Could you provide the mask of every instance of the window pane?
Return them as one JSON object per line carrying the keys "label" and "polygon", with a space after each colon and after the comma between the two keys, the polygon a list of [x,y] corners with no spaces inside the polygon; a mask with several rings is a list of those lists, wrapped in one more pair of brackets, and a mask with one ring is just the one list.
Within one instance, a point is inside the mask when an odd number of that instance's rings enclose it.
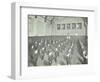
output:
{"label": "window pane", "polygon": [[77,29],[82,29],[82,23],[77,23]]}
{"label": "window pane", "polygon": [[67,29],[70,29],[70,24],[67,24]]}
{"label": "window pane", "polygon": [[62,24],[62,29],[65,30],[65,24]]}
{"label": "window pane", "polygon": [[76,23],[72,23],[72,29],[76,29]]}
{"label": "window pane", "polygon": [[60,24],[57,24],[57,30],[60,30]]}

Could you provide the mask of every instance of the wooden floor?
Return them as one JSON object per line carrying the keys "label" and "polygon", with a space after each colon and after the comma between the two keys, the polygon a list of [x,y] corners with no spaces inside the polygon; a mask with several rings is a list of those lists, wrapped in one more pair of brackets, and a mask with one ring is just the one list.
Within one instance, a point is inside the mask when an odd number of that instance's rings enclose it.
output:
{"label": "wooden floor", "polygon": [[28,66],[43,66],[58,65],[69,65],[84,64],[88,64],[88,55],[87,57],[88,53],[87,55],[88,49],[88,43],[87,39],[88,40],[87,36],[36,36],[34,37],[28,37]]}

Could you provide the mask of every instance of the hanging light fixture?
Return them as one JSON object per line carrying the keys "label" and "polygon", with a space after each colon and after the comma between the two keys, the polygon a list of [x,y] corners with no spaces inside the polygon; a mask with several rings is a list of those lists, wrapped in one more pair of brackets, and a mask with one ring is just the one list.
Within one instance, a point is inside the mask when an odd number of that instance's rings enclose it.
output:
{"label": "hanging light fixture", "polygon": [[44,22],[47,22],[47,16],[44,17]]}
{"label": "hanging light fixture", "polygon": [[35,15],[35,18],[37,18],[37,15]]}

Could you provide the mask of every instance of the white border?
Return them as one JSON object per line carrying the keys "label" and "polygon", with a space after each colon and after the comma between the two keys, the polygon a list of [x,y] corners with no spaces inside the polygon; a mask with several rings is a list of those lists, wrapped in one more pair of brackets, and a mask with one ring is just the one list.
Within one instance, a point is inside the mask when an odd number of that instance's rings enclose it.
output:
{"label": "white border", "polygon": [[[94,47],[93,43],[95,43],[95,13],[95,9],[82,8],[74,7],[75,9],[71,8],[73,7],[63,8],[59,8],[55,7],[55,8],[50,7],[50,8],[42,6],[40,7],[37,5],[32,4],[28,3],[13,3],[13,11],[15,8],[15,13],[11,13],[15,15],[15,18],[12,20],[16,20],[11,22],[15,23],[11,25],[14,27],[15,27],[15,56],[12,56],[13,57],[12,59],[13,63],[12,68],[12,77],[15,79],[25,79],[41,77],[49,77],[56,76],[73,75],[77,75],[82,74],[80,75],[93,74],[95,73],[95,67],[94,56],[95,58],[94,51]],[[36,67],[28,68],[27,61],[27,40],[28,42],[27,37],[27,16],[28,14],[32,14],[45,15],[50,15],[67,16],[77,16],[88,17],[89,22],[88,23],[88,50],[89,64],[87,65],[82,65],[62,66],[54,66],[40,67]],[[12,54],[14,55],[14,53]]]}

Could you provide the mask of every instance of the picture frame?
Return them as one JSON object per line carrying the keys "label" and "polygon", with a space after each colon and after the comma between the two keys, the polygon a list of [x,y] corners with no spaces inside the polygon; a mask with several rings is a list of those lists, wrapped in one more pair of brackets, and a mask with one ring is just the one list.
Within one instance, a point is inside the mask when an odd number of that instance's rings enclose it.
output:
{"label": "picture frame", "polygon": [[[81,75],[94,74],[96,70],[95,71],[95,66],[94,57],[95,57],[93,49],[94,49],[94,45],[93,44],[95,41],[95,17],[96,9],[94,8],[88,8],[74,7],[68,6],[68,8],[61,8],[57,7],[53,8],[54,7],[48,7],[36,5],[33,3],[12,3],[12,8],[11,17],[12,15],[11,22],[11,33],[12,31],[11,38],[11,59],[11,77],[14,79],[29,79],[45,77],[51,77],[75,75]],[[32,16],[36,21],[40,16],[40,21],[41,17],[44,17],[44,21],[42,22],[48,22],[46,21],[50,19],[50,24],[52,24],[52,21],[53,17],[61,20],[62,17],[66,17],[64,16],[70,17],[70,19],[74,18],[73,20],[77,18],[77,21],[80,17],[82,18],[83,16],[83,19],[87,17],[88,19],[88,26],[87,31],[81,33],[86,34],[88,35],[88,56],[88,63],[86,64],[79,64],[81,65],[75,64],[62,65],[44,66],[35,66],[35,64],[28,64],[29,60],[28,57],[29,51],[28,49],[29,41],[28,37],[31,36],[38,36],[40,37],[46,35],[44,36],[49,36],[52,34],[52,36],[58,35],[60,35],[58,34],[66,36],[65,35],[69,36],[68,38],[70,39],[70,36],[75,35],[76,36],[78,35],[77,32],[77,31],[75,31],[76,33],[75,33],[71,30],[78,30],[80,31],[78,32],[81,36],[80,30],[82,27],[81,23],[74,22],[70,24],[71,23],[61,23],[61,26],[59,23],[54,27],[57,29],[57,33],[56,30],[53,35],[49,29],[45,34],[44,34],[43,28],[39,31],[39,28],[37,32],[35,29],[35,31],[31,33],[32,29],[30,25],[29,27],[29,19],[33,21]],[[72,28],[71,24],[73,24],[73,29]],[[68,32],[67,34],[66,32],[66,28]],[[41,28],[42,26],[44,24],[41,24]],[[63,24],[63,29],[61,28],[62,26]],[[79,26],[79,25],[81,25],[80,29]],[[68,28],[70,29],[67,29]],[[61,32],[58,32],[59,31]],[[33,58],[34,60],[34,57]],[[29,67],[30,66],[32,67]]]}

